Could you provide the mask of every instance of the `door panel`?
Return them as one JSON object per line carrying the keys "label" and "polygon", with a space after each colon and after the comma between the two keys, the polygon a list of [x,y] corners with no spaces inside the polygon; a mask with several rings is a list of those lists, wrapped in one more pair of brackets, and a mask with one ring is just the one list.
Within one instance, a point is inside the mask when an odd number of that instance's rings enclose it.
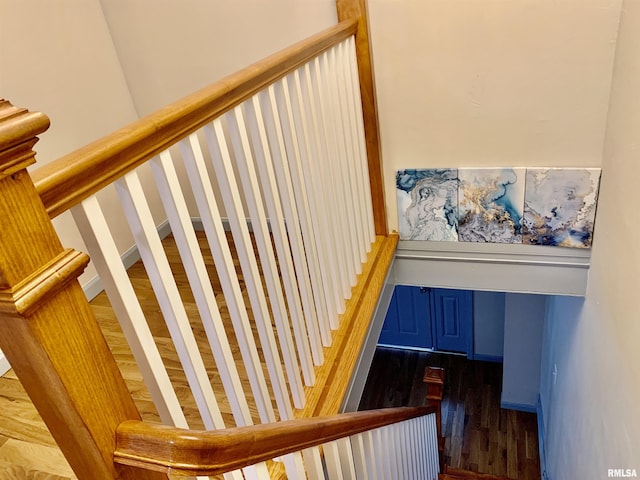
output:
{"label": "door panel", "polygon": [[472,326],[472,291],[441,289],[432,289],[431,295],[432,303],[432,318],[435,329],[435,343],[436,349],[471,354]]}
{"label": "door panel", "polygon": [[430,296],[428,290],[410,286],[402,286],[398,285],[395,288],[378,343],[388,345],[426,348],[430,348],[434,346],[432,334]]}

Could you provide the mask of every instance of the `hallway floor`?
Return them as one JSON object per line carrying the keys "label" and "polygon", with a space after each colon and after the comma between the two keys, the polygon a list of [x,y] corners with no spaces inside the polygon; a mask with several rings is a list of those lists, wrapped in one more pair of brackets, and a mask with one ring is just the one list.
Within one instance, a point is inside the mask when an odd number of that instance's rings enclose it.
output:
{"label": "hallway floor", "polygon": [[502,364],[497,363],[467,360],[465,356],[377,347],[359,409],[363,410],[383,407],[423,405],[426,389],[422,380],[426,366],[436,366],[445,368],[445,388],[442,409],[443,433],[446,439],[445,448],[445,462],[452,467],[479,472],[505,476],[520,480],[540,480],[536,414],[500,408]]}

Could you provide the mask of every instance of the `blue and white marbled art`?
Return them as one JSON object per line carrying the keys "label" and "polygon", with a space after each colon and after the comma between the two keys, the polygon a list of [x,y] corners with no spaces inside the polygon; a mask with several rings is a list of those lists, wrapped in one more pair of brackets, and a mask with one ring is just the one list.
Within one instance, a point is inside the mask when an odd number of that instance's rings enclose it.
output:
{"label": "blue and white marbled art", "polygon": [[458,237],[457,230],[458,181],[457,169],[407,169],[396,171],[396,178],[400,239],[405,240],[456,241]]}
{"label": "blue and white marbled art", "polygon": [[600,169],[584,168],[580,169],[532,168],[527,170],[527,174],[523,224],[523,243],[528,244],[561,246],[579,248],[591,247],[592,241],[600,175]]}
{"label": "blue and white marbled art", "polygon": [[525,168],[488,168],[466,169],[460,168],[458,172],[459,181],[458,204],[458,240],[466,242],[499,243],[522,243],[522,221],[525,187]]}

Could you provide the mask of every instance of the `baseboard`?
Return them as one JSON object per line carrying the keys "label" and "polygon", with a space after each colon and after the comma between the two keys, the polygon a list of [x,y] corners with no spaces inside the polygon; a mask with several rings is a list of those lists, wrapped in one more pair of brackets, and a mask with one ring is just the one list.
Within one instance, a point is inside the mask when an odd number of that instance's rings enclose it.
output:
{"label": "baseboard", "polygon": [[540,395],[538,395],[536,412],[537,414],[538,440],[539,450],[539,454],[541,477],[542,480],[551,480],[548,473],[547,469],[546,458],[545,435],[545,425]]}
{"label": "baseboard", "polygon": [[484,361],[498,363],[503,363],[503,357],[501,356],[488,355],[475,353],[473,357],[473,360],[480,361]]}
{"label": "baseboard", "polygon": [[500,401],[500,408],[521,411],[529,413],[537,413],[536,406],[526,404],[522,404],[510,402]]}

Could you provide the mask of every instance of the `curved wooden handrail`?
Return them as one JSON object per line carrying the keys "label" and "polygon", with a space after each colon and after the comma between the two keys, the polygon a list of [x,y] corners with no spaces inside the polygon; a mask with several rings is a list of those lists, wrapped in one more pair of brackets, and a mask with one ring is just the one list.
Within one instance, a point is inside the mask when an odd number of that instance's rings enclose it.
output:
{"label": "curved wooden handrail", "polygon": [[180,475],[217,475],[289,453],[298,451],[366,431],[433,413],[437,410],[431,406],[403,407],[349,413],[328,417],[317,417],[214,431],[201,431],[187,430],[135,421],[125,421],[117,428],[114,458],[116,463]]}
{"label": "curved wooden handrail", "polygon": [[53,218],[77,204],[172,145],[245,100],[262,89],[286,75],[356,32],[358,20],[346,20],[291,46],[157,111],[34,171],[32,175],[36,187],[50,217]]}

